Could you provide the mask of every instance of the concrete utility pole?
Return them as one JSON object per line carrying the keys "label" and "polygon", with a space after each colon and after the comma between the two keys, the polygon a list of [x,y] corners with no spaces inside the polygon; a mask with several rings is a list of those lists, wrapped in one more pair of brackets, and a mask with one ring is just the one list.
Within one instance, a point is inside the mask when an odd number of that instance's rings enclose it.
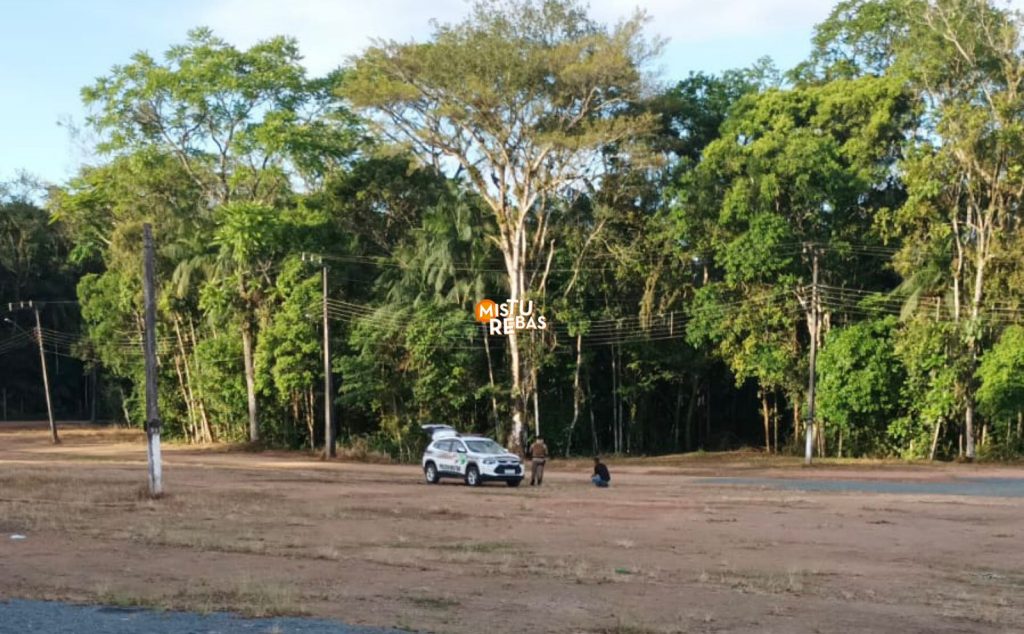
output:
{"label": "concrete utility pole", "polygon": [[808,413],[806,429],[805,454],[805,464],[811,464],[812,460],[815,423],[815,393],[817,348],[819,323],[818,270],[818,251],[816,246],[812,245],[812,292],[809,309],[810,313],[810,338],[808,397],[807,409]]}
{"label": "concrete utility pole", "polygon": [[154,497],[160,496],[163,492],[160,436],[161,426],[158,407],[156,339],[156,315],[154,279],[154,251],[151,225],[147,222],[143,225],[144,253],[143,263],[144,317],[145,390],[146,400],[146,425],[148,444],[149,487],[150,495]]}
{"label": "concrete utility pole", "polygon": [[336,457],[336,438],[334,422],[334,415],[331,359],[330,350],[330,327],[328,311],[328,266],[321,261],[322,269],[322,304],[323,338],[324,390],[324,426],[325,444],[324,455],[326,459]]}

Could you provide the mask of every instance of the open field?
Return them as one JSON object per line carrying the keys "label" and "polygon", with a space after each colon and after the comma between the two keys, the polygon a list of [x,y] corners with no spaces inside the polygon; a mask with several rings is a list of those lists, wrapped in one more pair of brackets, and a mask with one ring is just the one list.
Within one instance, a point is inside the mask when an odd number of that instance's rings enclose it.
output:
{"label": "open field", "polygon": [[[544,488],[489,486],[474,490],[450,481],[438,486],[423,485],[418,467],[322,462],[296,454],[227,452],[171,446],[165,449],[166,498],[152,501],[145,496],[145,449],[140,432],[67,428],[62,446],[49,446],[45,430],[0,428],[0,597],[57,599],[202,611],[234,610],[247,615],[314,615],[359,624],[444,632],[519,630],[562,632],[1005,632],[1024,631],[1024,468],[965,465],[833,465],[802,469],[796,461],[731,455],[612,462],[613,488],[601,491],[589,485],[587,462],[552,462]],[[835,490],[804,490],[798,480],[842,484]]]}

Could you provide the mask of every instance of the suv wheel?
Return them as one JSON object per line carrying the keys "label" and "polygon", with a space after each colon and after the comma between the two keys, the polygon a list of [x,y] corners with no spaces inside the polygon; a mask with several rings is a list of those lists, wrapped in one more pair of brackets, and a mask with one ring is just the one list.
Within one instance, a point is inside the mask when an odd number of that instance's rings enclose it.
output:
{"label": "suv wheel", "polygon": [[507,480],[506,483],[508,487],[517,487],[521,484],[522,480],[522,478],[517,478],[515,479]]}
{"label": "suv wheel", "polygon": [[436,484],[439,480],[439,475],[436,467],[433,462],[429,462],[424,468],[424,474],[426,483],[431,484]]}
{"label": "suv wheel", "polygon": [[481,482],[478,468],[474,465],[470,465],[467,469],[465,477],[465,483],[469,486],[478,486]]}

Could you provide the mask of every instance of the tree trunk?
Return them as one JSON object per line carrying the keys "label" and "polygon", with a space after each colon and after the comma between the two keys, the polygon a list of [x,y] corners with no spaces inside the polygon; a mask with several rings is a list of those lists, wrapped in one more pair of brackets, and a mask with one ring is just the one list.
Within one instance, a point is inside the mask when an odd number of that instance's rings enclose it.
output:
{"label": "tree trunk", "polygon": [[774,449],[777,454],[779,451],[779,423],[778,400],[778,396],[777,394],[773,397],[772,404],[773,436]]}
{"label": "tree trunk", "polygon": [[577,334],[576,341],[576,360],[574,372],[573,389],[573,414],[567,436],[565,456],[570,457],[573,434],[579,418],[581,404],[583,395],[580,378],[581,374],[582,358],[582,334]]}
{"label": "tree trunk", "polygon": [[628,422],[624,430],[625,453],[631,454],[633,450],[632,437],[637,415],[638,404],[632,399],[629,408],[629,415]]}
{"label": "tree trunk", "polygon": [[765,443],[765,449],[767,454],[771,454],[770,420],[769,413],[769,409],[767,399],[767,395],[763,389],[759,391],[759,396],[761,401]]}
{"label": "tree trunk", "polygon": [[941,427],[942,423],[942,419],[940,417],[935,423],[932,441],[929,454],[929,460],[934,461],[937,450],[937,446],[940,434]]}
{"label": "tree trunk", "polygon": [[680,433],[681,413],[683,398],[683,383],[681,380],[677,389],[675,406],[673,412],[672,441],[673,453],[680,453]]}
{"label": "tree trunk", "polygon": [[301,405],[301,392],[293,390],[290,394],[290,401],[293,426],[297,431],[304,422],[304,414]]}
{"label": "tree trunk", "polygon": [[507,334],[509,345],[510,366],[512,382],[511,388],[512,414],[512,427],[508,443],[511,451],[518,454],[523,452],[524,428],[526,413],[526,398],[521,371],[519,341],[517,333],[513,330]]}
{"label": "tree trunk", "polygon": [[[120,399],[122,411],[124,416],[126,425],[130,428],[132,425],[130,413],[126,405],[126,396],[123,389],[119,387],[118,388],[121,397]],[[25,408],[22,404],[22,410]]]}
{"label": "tree trunk", "polygon": [[[987,215],[978,210],[979,222],[981,226],[977,228],[977,246],[975,254],[975,275],[971,309],[972,329],[969,341],[969,363],[967,382],[967,393],[965,417],[967,448],[967,459],[972,461],[975,457],[974,416],[976,407],[974,395],[976,387],[975,373],[977,369],[979,353],[975,329],[979,327],[983,297],[986,266],[988,259],[988,222],[982,219]],[[983,428],[982,445],[987,442],[987,423]]]}
{"label": "tree trunk", "polygon": [[198,434],[196,418],[193,405],[189,397],[186,385],[185,376],[182,367],[182,358],[178,353],[173,356],[174,365],[178,379],[181,396],[185,404],[188,426],[186,431],[187,441],[191,444],[196,443]]}
{"label": "tree trunk", "polygon": [[600,452],[597,429],[593,405],[594,402],[589,373],[588,372],[586,379],[586,389],[590,423],[592,442],[592,452],[597,456]]}
{"label": "tree trunk", "polygon": [[201,410],[193,388],[193,382],[186,349],[180,327],[180,317],[175,313],[173,317],[176,337],[181,354],[189,411],[190,421],[193,425],[196,442],[209,442],[207,437],[208,431],[208,424],[205,420],[205,410]]}
{"label": "tree trunk", "polygon": [[965,423],[964,436],[966,445],[965,450],[965,460],[972,461],[975,456],[974,427],[974,419],[975,409],[972,394],[970,394],[970,388],[968,388],[968,393],[966,397],[965,410]]}
{"label": "tree trunk", "polygon": [[693,440],[696,409],[699,398],[700,390],[700,377],[695,374],[692,379],[692,383],[690,401],[688,404],[685,427],[685,451],[692,451],[694,446]]}
{"label": "tree trunk", "polygon": [[539,397],[538,378],[537,363],[531,362],[531,368],[530,391],[532,395],[534,426],[534,431],[535,437],[541,437],[540,424]]}
{"label": "tree trunk", "polygon": [[241,332],[242,336],[244,369],[247,395],[249,430],[249,440],[254,443],[259,441],[258,414],[256,395],[252,327],[247,317],[242,326]]}
{"label": "tree trunk", "polygon": [[[205,399],[200,385],[196,384],[197,399],[202,426],[204,442],[209,443],[215,442],[207,410],[205,406]],[[194,347],[198,340],[195,329],[194,322],[191,315],[189,315],[189,327],[191,334],[191,340]],[[195,368],[195,372],[197,376],[201,376],[201,370],[198,357],[193,349],[192,357]]]}
{"label": "tree trunk", "polygon": [[798,449],[801,436],[800,416],[801,398],[794,396],[792,400],[793,404],[793,437],[795,445]]}
{"label": "tree trunk", "polygon": [[621,355],[621,346],[614,346],[614,352],[617,363],[616,368],[616,377],[617,387],[616,391],[617,397],[617,407],[616,405],[617,423],[616,452],[623,453],[624,449],[624,429],[625,425],[624,406],[624,399],[622,393],[622,383],[623,373]]}
{"label": "tree trunk", "polygon": [[213,443],[215,439],[212,433],[212,427],[210,423],[208,413],[202,396],[200,396],[198,402],[201,423],[202,427],[203,439],[205,443]]}
{"label": "tree trunk", "polygon": [[711,398],[712,386],[710,380],[706,384],[703,402],[704,408],[704,422],[703,435],[699,437],[698,442],[699,448],[710,450],[711,446],[710,442],[711,414]]}
{"label": "tree trunk", "polygon": [[310,450],[315,450],[316,397],[314,388],[311,386],[306,389],[305,398],[306,405],[305,410],[306,424],[309,436]]}
{"label": "tree trunk", "polygon": [[[90,423],[95,423],[97,419],[97,405],[98,385],[96,368],[94,365],[90,370],[90,391],[91,395],[90,404]],[[6,420],[6,394],[5,392],[4,405],[4,417]]]}
{"label": "tree trunk", "polygon": [[612,390],[611,394],[612,400],[612,422],[611,426],[612,442],[612,449],[613,453],[620,453],[619,447],[618,430],[619,426],[618,387],[617,367],[616,352],[614,344],[611,347],[611,376]]}
{"label": "tree trunk", "polygon": [[[502,250],[509,282],[509,300],[512,306],[518,307],[518,302],[525,300],[527,259],[526,244],[526,215],[532,205],[532,200],[524,207],[522,200],[518,209],[505,208],[502,200],[502,208],[496,210],[498,216]],[[513,453],[522,453],[526,429],[527,414],[532,395],[524,377],[530,377],[530,369],[525,364],[533,361],[528,355],[524,355],[520,345],[519,333],[513,328],[507,335],[509,346],[509,360],[511,373],[512,429],[509,445]]]}

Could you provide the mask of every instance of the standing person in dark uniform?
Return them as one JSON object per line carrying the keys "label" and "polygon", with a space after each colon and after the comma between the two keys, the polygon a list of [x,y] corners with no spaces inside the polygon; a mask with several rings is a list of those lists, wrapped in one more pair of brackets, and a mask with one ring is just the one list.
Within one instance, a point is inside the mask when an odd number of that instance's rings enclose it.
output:
{"label": "standing person in dark uniform", "polygon": [[595,455],[594,460],[594,470],[592,478],[592,482],[598,487],[604,488],[608,487],[611,479],[609,471],[606,465],[602,463],[599,457]]}
{"label": "standing person in dark uniform", "polygon": [[531,469],[531,486],[535,485],[540,486],[542,483],[548,449],[542,438],[539,435],[534,441],[530,447]]}

